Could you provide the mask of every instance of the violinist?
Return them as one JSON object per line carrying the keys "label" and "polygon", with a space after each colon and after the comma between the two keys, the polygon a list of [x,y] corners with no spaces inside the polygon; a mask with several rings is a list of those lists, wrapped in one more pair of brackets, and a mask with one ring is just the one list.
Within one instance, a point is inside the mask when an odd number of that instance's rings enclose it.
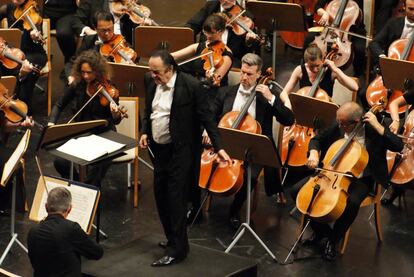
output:
{"label": "violinist", "polygon": [[[347,138],[361,120],[366,123],[364,128],[358,133],[354,139],[367,149],[369,156],[368,165],[360,176],[354,177],[348,189],[348,196],[345,210],[333,225],[333,229],[327,224],[311,221],[311,226],[314,232],[313,236],[305,242],[305,245],[312,246],[318,246],[324,242],[323,239],[328,238],[324,245],[323,258],[329,261],[335,260],[337,254],[336,249],[337,244],[343,237],[357,216],[359,209],[361,203],[372,189],[375,182],[382,184],[386,184],[388,177],[387,170],[386,153],[387,149],[391,151],[399,152],[404,148],[401,139],[380,123],[375,115],[371,112],[364,113],[362,107],[354,102],[347,102],[338,109],[336,115],[336,123],[316,135],[310,142],[307,166],[312,169],[317,167],[331,144],[343,137]],[[296,184],[292,189],[292,194],[294,201],[301,187],[306,183],[309,178],[308,176]]]}
{"label": "violinist", "polygon": [[[215,45],[223,49],[216,49],[216,52],[221,52],[221,60],[220,65],[217,69],[213,66],[205,70],[203,66],[209,61],[198,59],[181,67],[182,70],[195,76],[202,80],[209,80],[214,79],[219,80],[218,85],[227,86],[227,75],[230,69],[231,69],[233,56],[231,50],[226,46],[221,44],[222,40],[222,36],[225,30],[225,19],[221,16],[217,14],[212,14],[207,18],[203,24],[203,33],[206,37],[206,41],[193,44],[170,54],[177,60],[180,60],[200,55],[204,49],[212,45],[213,49]],[[208,60],[205,56],[204,58]]]}
{"label": "violinist", "polygon": [[[17,98],[23,101],[27,104],[29,109],[28,114],[32,115],[32,98],[35,85],[38,79],[39,75],[34,73],[33,67],[35,66],[39,69],[43,68],[47,61],[47,57],[45,51],[39,41],[42,37],[42,34],[38,31],[24,29],[23,20],[16,21],[14,14],[15,11],[23,8],[30,0],[12,0],[12,3],[4,5],[0,7],[0,19],[7,18],[8,25],[15,23],[14,27],[22,30],[22,36],[20,48],[26,56],[26,59],[21,70],[11,71],[0,65],[0,70],[2,75],[12,75],[16,76],[18,80],[15,91]],[[14,45],[12,47],[20,47]]]}
{"label": "violinist", "polygon": [[[206,37],[203,33],[203,24],[209,16],[215,13],[225,13],[230,10],[236,5],[238,5],[236,0],[215,0],[211,1],[207,1],[203,7],[190,19],[186,22],[185,26],[191,28],[194,32],[195,38],[199,33],[200,35],[199,43],[205,41]],[[248,32],[243,35],[238,35],[232,30],[231,26],[226,26],[226,27],[221,35],[222,36],[221,40],[231,49],[234,57],[234,63],[233,67],[240,67],[240,61],[244,54],[257,51],[258,45],[254,35]],[[254,18],[252,14],[247,10],[243,15],[249,18],[249,20],[253,20]]]}
{"label": "violinist", "polygon": [[[58,120],[64,108],[74,101],[74,106],[73,115],[84,106],[82,110],[76,118],[76,121],[82,121],[104,119],[108,121],[108,129],[116,131],[115,125],[119,124],[121,120],[121,112],[115,104],[111,103],[105,106],[100,103],[100,95],[95,96],[85,107],[84,105],[95,93],[97,88],[90,90],[89,88],[93,87],[97,84],[106,83],[109,77],[110,71],[109,65],[103,57],[97,51],[89,50],[80,54],[76,59],[73,65],[71,74],[74,78],[74,82],[70,86],[66,87],[64,92],[53,107],[49,119],[49,125],[54,125]],[[106,171],[110,164],[110,162],[96,166],[91,166],[86,177],[86,183],[98,186]],[[69,178],[70,161],[61,159],[56,159],[54,163],[57,170],[64,178]],[[79,178],[75,173],[75,179]],[[114,96],[116,102],[119,100]]]}
{"label": "violinist", "polygon": [[[272,130],[272,121],[274,116],[282,125],[288,126],[294,124],[294,116],[290,109],[285,107],[279,97],[275,87],[256,83],[261,75],[261,70],[263,63],[261,59],[257,54],[249,53],[242,57],[242,65],[240,75],[240,84],[232,86],[221,87],[218,91],[213,108],[213,113],[217,122],[228,112],[233,111],[240,111],[246,102],[251,93],[257,93],[256,98],[250,106],[247,112],[262,126],[262,133],[267,136],[273,141]],[[241,225],[240,215],[240,211],[246,198],[247,180],[247,171],[245,170],[244,180],[242,188],[236,194],[233,202],[231,205],[229,215],[229,224],[231,228],[237,229]],[[265,166],[265,184],[267,195],[282,194],[279,177],[276,169]],[[263,167],[258,165],[254,164],[252,168],[252,188],[256,185],[259,174]],[[203,138],[205,143],[210,142],[207,136]]]}
{"label": "violinist", "polygon": [[[366,57],[365,52],[366,46],[365,48],[366,42],[364,39],[356,37],[351,37],[351,41],[352,43],[354,56],[353,57],[353,63],[354,77],[359,77],[363,75],[365,68]],[[334,17],[333,19],[330,15],[324,8],[331,2],[337,0],[318,0],[316,4],[314,9],[316,14],[321,17],[318,24],[322,26],[329,25],[333,22]],[[366,35],[365,26],[361,16],[354,25],[350,29],[350,31],[361,35]],[[304,44],[305,50],[309,44],[315,39],[313,38],[319,34],[316,33],[310,33],[306,38]],[[363,0],[357,0],[353,2],[357,3],[360,9],[360,14],[362,17]]]}
{"label": "violinist", "polygon": [[345,87],[352,91],[358,91],[358,84],[355,80],[348,76],[330,60],[324,58],[321,50],[315,44],[311,44],[305,49],[304,56],[304,63],[298,66],[294,69],[290,78],[283,90],[280,97],[287,107],[292,108],[288,96],[295,88],[298,83],[300,88],[307,86],[312,86],[320,70],[325,66],[329,69],[320,83],[319,87],[322,89],[331,97],[333,92],[333,87],[335,79],[336,79]]}

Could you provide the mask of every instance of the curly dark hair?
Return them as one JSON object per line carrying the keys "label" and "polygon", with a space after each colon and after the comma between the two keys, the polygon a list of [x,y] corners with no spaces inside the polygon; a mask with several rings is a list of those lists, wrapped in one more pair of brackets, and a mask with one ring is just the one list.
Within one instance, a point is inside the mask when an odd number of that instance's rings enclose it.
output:
{"label": "curly dark hair", "polygon": [[74,84],[79,83],[82,79],[81,72],[81,68],[84,63],[88,63],[96,75],[96,80],[101,81],[105,80],[110,79],[111,74],[111,70],[109,65],[106,60],[101,54],[96,51],[92,50],[88,50],[81,53],[75,60],[71,70],[71,74],[75,79]]}

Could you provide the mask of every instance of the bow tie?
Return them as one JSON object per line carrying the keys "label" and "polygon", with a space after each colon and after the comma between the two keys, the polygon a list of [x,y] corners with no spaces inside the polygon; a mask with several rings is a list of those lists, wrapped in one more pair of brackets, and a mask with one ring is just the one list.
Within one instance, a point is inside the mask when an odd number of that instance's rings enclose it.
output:
{"label": "bow tie", "polygon": [[160,85],[160,89],[165,92],[165,91],[169,91],[171,88],[167,85]]}
{"label": "bow tie", "polygon": [[405,25],[407,28],[414,28],[414,23],[406,22]]}
{"label": "bow tie", "polygon": [[246,97],[250,96],[251,92],[252,91],[248,91],[240,89],[239,92],[241,95]]}

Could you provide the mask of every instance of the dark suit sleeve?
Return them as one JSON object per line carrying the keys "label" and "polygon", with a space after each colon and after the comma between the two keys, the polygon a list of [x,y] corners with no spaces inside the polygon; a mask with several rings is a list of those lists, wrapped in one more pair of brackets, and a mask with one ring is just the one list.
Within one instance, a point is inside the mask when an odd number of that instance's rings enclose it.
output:
{"label": "dark suit sleeve", "polygon": [[145,104],[145,109],[143,114],[142,123],[142,133],[147,135],[150,134],[150,129],[149,131],[150,125],[150,121],[151,107],[149,104],[148,85],[149,87],[150,78],[149,74],[146,74],[144,77],[144,83],[146,91]]}
{"label": "dark suit sleeve", "polygon": [[185,27],[187,27],[191,28],[194,32],[194,36],[201,32],[203,24],[208,15],[208,11],[209,3],[206,3],[194,16],[189,19],[185,25]]}
{"label": "dark suit sleeve", "polygon": [[217,125],[218,124],[223,111],[223,107],[225,98],[229,87],[220,87],[217,92],[217,94],[215,98],[211,109],[214,119]]}
{"label": "dark suit sleeve", "polygon": [[373,62],[374,64],[378,64],[379,60],[379,55],[383,54],[387,56],[387,51],[390,44],[393,42],[391,38],[393,34],[397,31],[396,28],[398,24],[397,23],[394,18],[387,21],[387,22],[383,29],[376,35],[374,39],[369,45],[370,49],[372,53]]}
{"label": "dark suit sleeve", "polygon": [[334,125],[321,131],[309,141],[308,152],[311,150],[315,150],[323,152],[325,152],[329,147],[340,135],[340,131],[338,126],[339,125],[335,123]]}
{"label": "dark suit sleeve", "polygon": [[96,260],[100,259],[103,255],[103,249],[100,245],[90,238],[87,235],[81,228],[78,223],[73,223],[73,227],[72,232],[70,237],[72,246],[78,254],[88,259],[92,259]]}
{"label": "dark suit sleeve", "polygon": [[385,128],[383,136],[385,147],[389,150],[393,152],[401,152],[403,149],[404,148],[404,144],[401,139],[396,135],[391,132],[388,127],[385,127]]}
{"label": "dark suit sleeve", "polygon": [[53,107],[50,115],[49,122],[56,123],[60,115],[63,110],[67,105],[69,103],[75,98],[76,94],[76,88],[71,86],[70,87],[66,87],[64,93],[59,99]]}
{"label": "dark suit sleeve", "polygon": [[279,123],[280,123],[285,126],[288,126],[293,125],[295,120],[293,112],[283,104],[278,95],[275,91],[275,89],[271,90],[271,91],[275,96],[275,100],[272,106],[271,105],[271,109],[273,116],[275,116]]}
{"label": "dark suit sleeve", "polygon": [[74,21],[73,26],[72,26],[75,31],[77,35],[79,35],[84,27],[87,26],[90,16],[91,18],[92,0],[82,0],[76,12]]}

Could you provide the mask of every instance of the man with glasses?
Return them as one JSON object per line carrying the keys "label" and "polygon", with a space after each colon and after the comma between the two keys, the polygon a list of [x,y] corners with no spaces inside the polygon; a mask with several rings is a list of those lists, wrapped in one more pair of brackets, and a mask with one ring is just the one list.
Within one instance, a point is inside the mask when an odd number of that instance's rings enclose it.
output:
{"label": "man with glasses", "polygon": [[[347,102],[338,109],[336,115],[336,123],[332,126],[322,131],[311,140],[309,144],[309,153],[307,166],[313,169],[319,166],[321,158],[335,141],[342,138],[347,138],[353,131],[360,121],[365,122],[365,127],[355,136],[354,140],[360,143],[368,151],[369,157],[369,161],[361,176],[355,176],[350,185],[348,191],[347,205],[343,213],[333,225],[333,229],[327,224],[311,221],[311,226],[314,232],[313,236],[305,242],[305,245],[314,246],[318,246],[324,241],[324,249],[323,256],[326,260],[333,261],[336,257],[336,244],[340,241],[355,219],[358,213],[360,205],[366,197],[373,187],[374,183],[386,184],[388,178],[386,156],[386,150],[397,152],[403,150],[403,144],[400,138],[391,132],[388,127],[385,127],[378,121],[376,116],[370,111],[364,114],[363,110],[356,102]],[[292,194],[294,201],[300,189],[309,179],[309,176],[296,184],[292,189]]]}

